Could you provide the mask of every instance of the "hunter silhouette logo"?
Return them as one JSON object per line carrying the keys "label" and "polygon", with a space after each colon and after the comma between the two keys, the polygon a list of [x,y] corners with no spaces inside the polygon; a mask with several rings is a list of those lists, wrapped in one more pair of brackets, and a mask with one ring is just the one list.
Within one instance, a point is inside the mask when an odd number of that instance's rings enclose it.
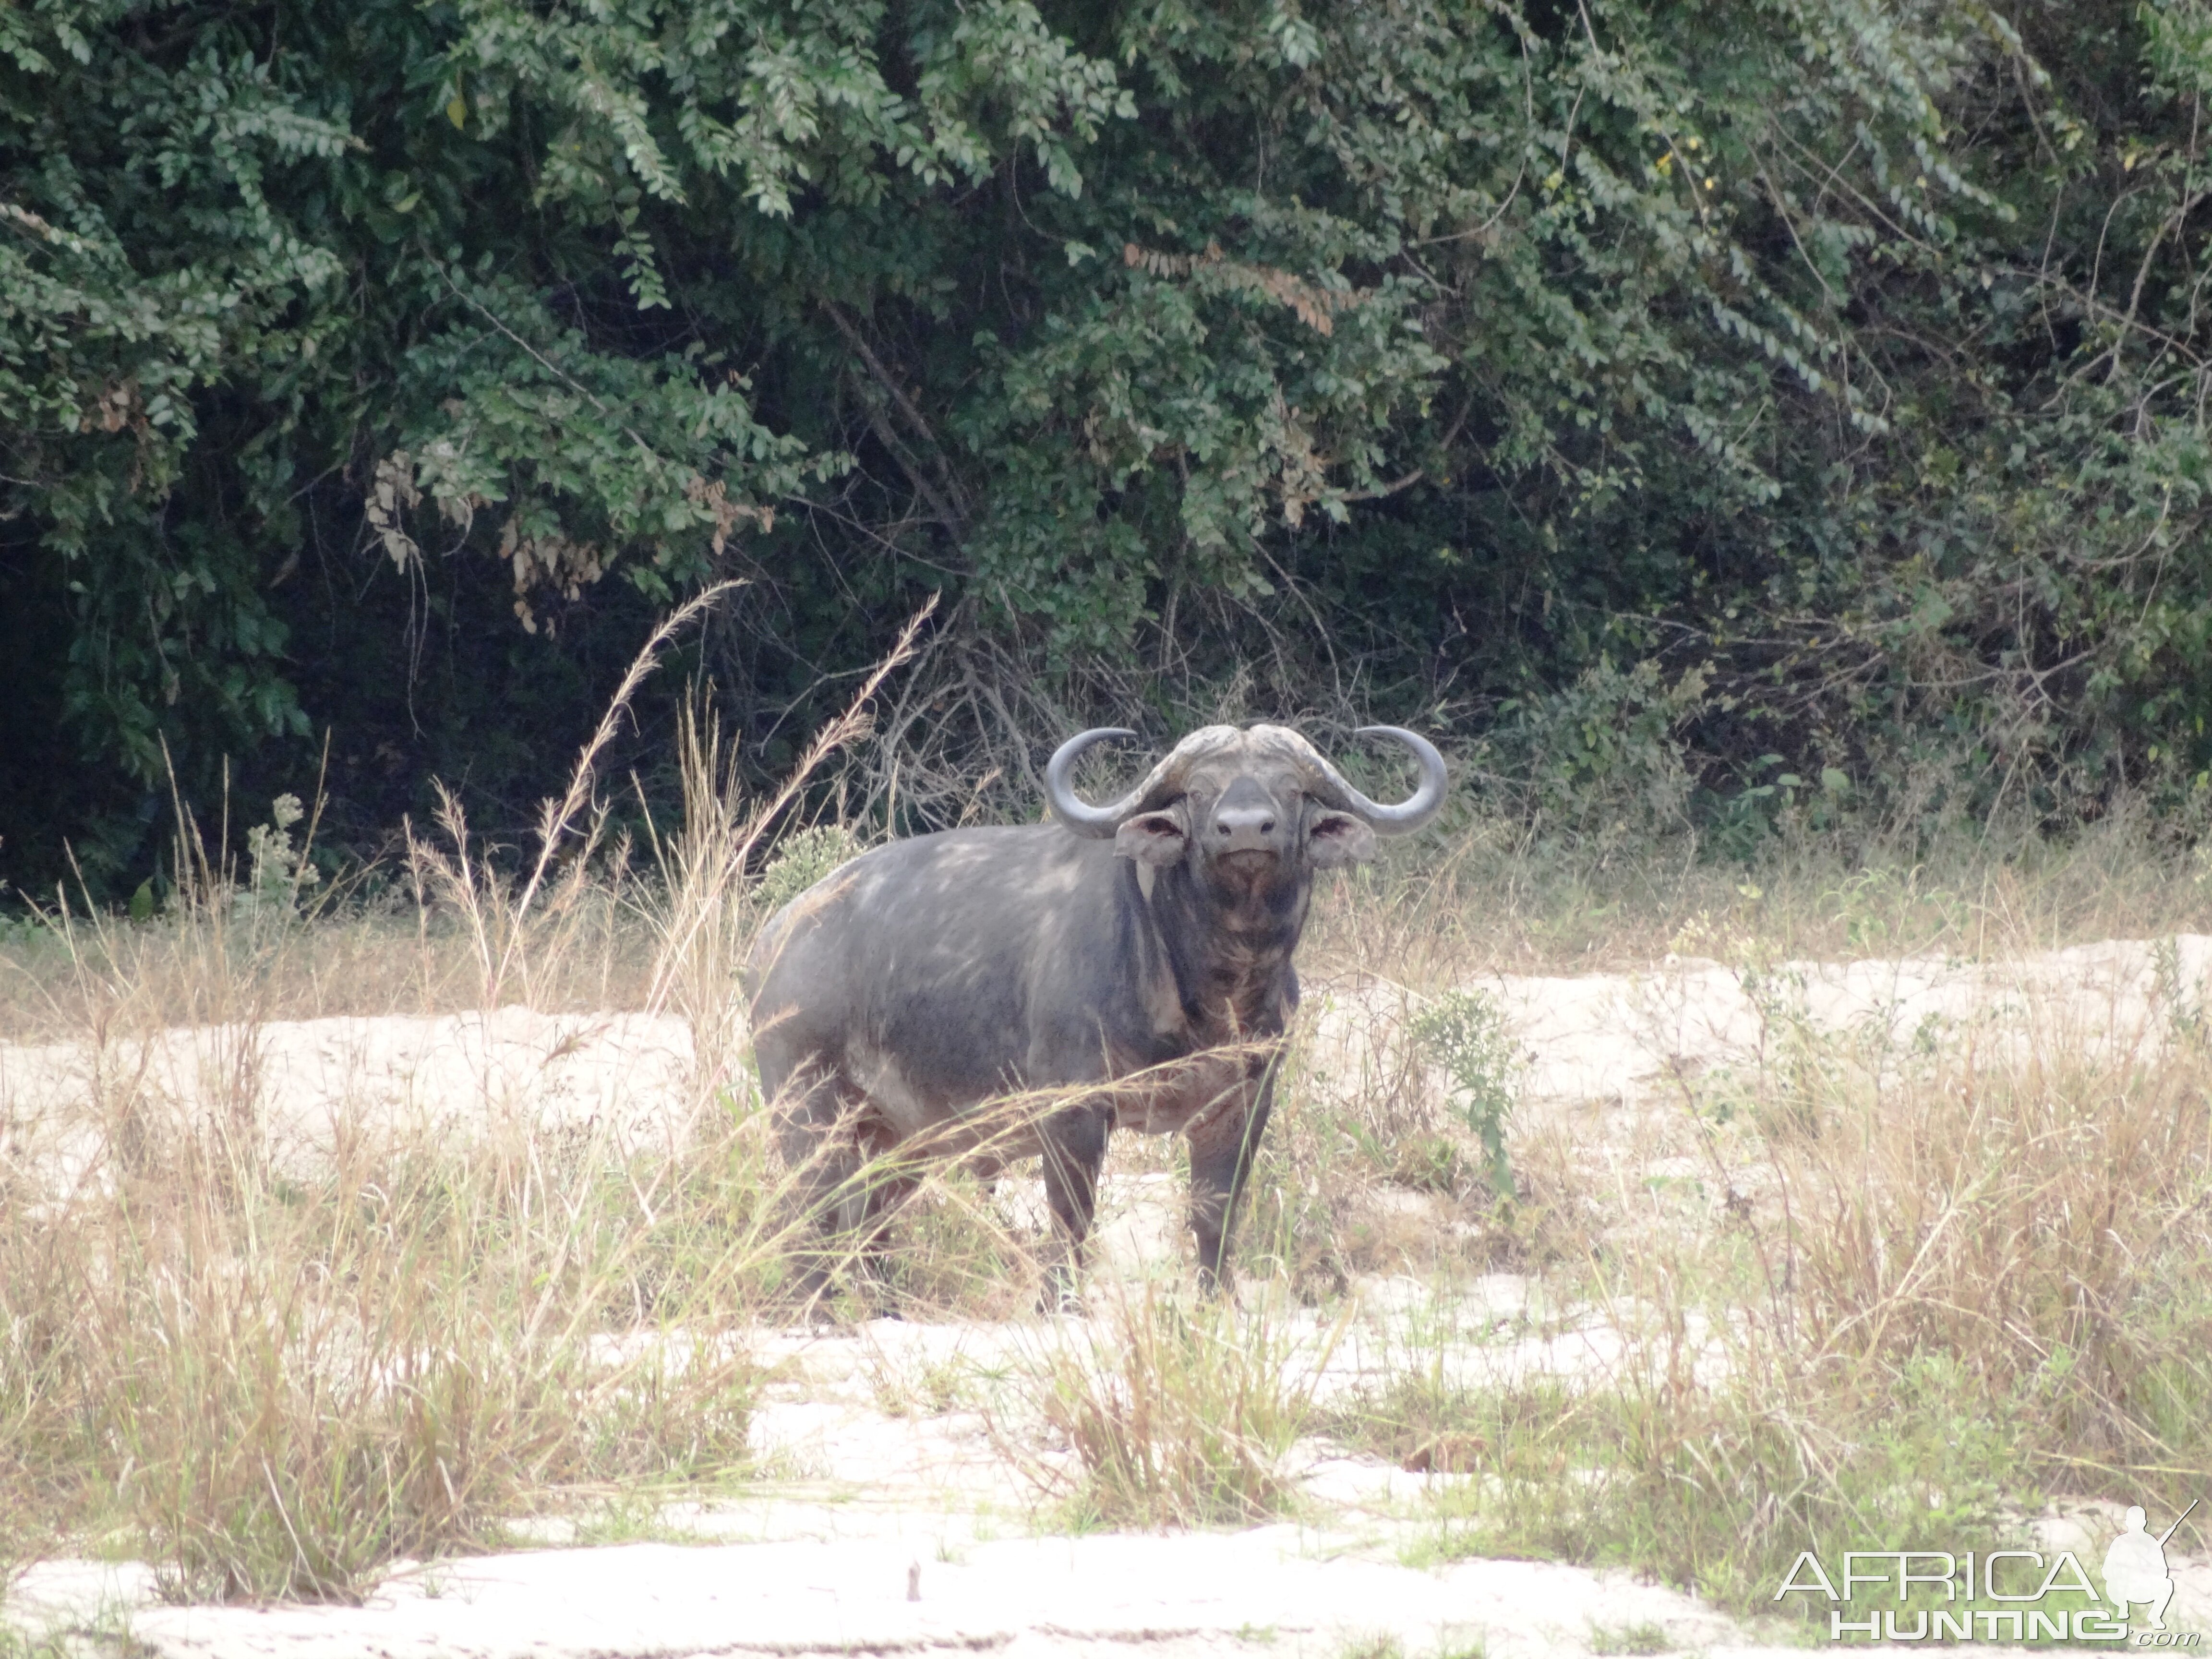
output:
{"label": "hunter silhouette logo", "polygon": [[[1802,1552],[1776,1591],[1774,1601],[1806,1595],[1826,1600],[1830,1641],[1858,1637],[1872,1641],[2112,1643],[2141,1649],[2200,1649],[2202,1632],[2169,1632],[2164,1620],[2176,1592],[2165,1547],[2198,1505],[2194,1500],[2162,1534],[2152,1534],[2141,1505],[2125,1510],[2124,1527],[2103,1554],[2103,1595],[2074,1551],[2019,1547],[1960,1553],[1939,1550],[1862,1550],[1844,1552],[1837,1574],[1813,1551]],[[2147,1622],[2132,1623],[2137,1607],[2148,1608]]]}
{"label": "hunter silhouette logo", "polygon": [[2132,1620],[2131,1607],[2136,1604],[2149,1605],[2148,1630],[2164,1631],[2164,1615],[2175,1591],[2165,1556],[2165,1546],[2197,1504],[2193,1499],[2187,1510],[2162,1534],[2154,1537],[2148,1533],[2146,1511],[2140,1506],[2131,1506],[2124,1514],[2124,1529],[2111,1543],[2104,1558],[2103,1571],[2107,1600],[2113,1604],[2120,1619]]}

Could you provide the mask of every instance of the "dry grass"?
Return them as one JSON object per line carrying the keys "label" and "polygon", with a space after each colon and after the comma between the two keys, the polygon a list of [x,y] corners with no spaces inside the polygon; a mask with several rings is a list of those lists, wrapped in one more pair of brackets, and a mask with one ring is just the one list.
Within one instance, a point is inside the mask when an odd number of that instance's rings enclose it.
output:
{"label": "dry grass", "polygon": [[1925,846],[1906,830],[1862,833],[1796,831],[1771,838],[1753,865],[1703,858],[1692,840],[1600,857],[1546,846],[1522,822],[1468,808],[1413,843],[1386,843],[1381,860],[1319,891],[1303,957],[1331,970],[1371,972],[1418,986],[1481,972],[1580,973],[1656,962],[1675,949],[1686,927],[1741,913],[1752,890],[1760,940],[1778,957],[1839,959],[1936,952],[1977,959],[1996,951],[2049,949],[2102,939],[2212,931],[2212,854],[2193,854],[2174,827],[2121,804],[2103,821],[2054,838],[2023,832],[1976,840],[1958,832]]}
{"label": "dry grass", "polygon": [[1335,1432],[1403,1463],[1479,1474],[1445,1500],[1424,1554],[1534,1554],[1638,1568],[1745,1611],[1765,1610],[1797,1552],[1917,1547],[1956,1551],[2018,1541],[2022,1522],[2051,1496],[2097,1497],[2177,1514],[2212,1476],[2212,1073],[2195,1002],[2179,999],[2143,1032],[2083,1030],[2080,1013],[2033,1007],[2016,1042],[1969,1031],[1905,1054],[1802,1027],[1789,1035],[1788,1060],[1757,1074],[1688,1082],[1644,1152],[1690,1153],[1700,1173],[1613,1186],[1564,1134],[1532,1135],[1521,1144],[1522,1224],[1541,1213],[1545,1301],[1620,1338],[1619,1357],[1570,1380],[1482,1358],[1495,1339],[1444,1324],[1401,1356],[1391,1374],[1334,1419]]}
{"label": "dry grass", "polygon": [[[347,1596],[392,1557],[477,1547],[570,1489],[639,1491],[742,1475],[757,1375],[743,1334],[785,1316],[792,1189],[748,1079],[734,966],[759,913],[747,870],[780,800],[740,800],[718,733],[702,719],[684,732],[685,815],[630,855],[556,807],[527,871],[481,848],[451,805],[388,890],[315,904],[265,835],[258,869],[211,865],[187,831],[180,903],[150,923],[64,914],[0,942],[0,1031],[78,1043],[102,1058],[67,1182],[20,1163],[0,1173],[0,1567],[60,1536],[147,1553],[180,1594]],[[1801,1547],[1975,1547],[2051,1493],[2184,1502],[2212,1476],[2212,1060],[2179,1000],[2164,1028],[2116,1046],[2045,1019],[2013,1051],[1965,1036],[1905,1057],[1796,1025],[1757,1075],[1686,1080],[1627,1158],[1695,1160],[1693,1180],[1618,1181],[1555,1118],[1510,1117],[1505,1163],[1424,1083],[1417,1037],[1348,1088],[1291,1064],[1242,1235],[1252,1307],[1334,1301],[1364,1273],[1414,1272],[1449,1305],[1469,1273],[1509,1267],[1540,1285],[1539,1305],[1604,1316],[1624,1343],[1612,1371],[1573,1380],[1470,1371],[1497,1334],[1439,1319],[1363,1397],[1324,1415],[1283,1320],[1194,1304],[1159,1284],[1094,1289],[1095,1323],[1057,1329],[991,1411],[1060,1525],[1233,1525],[1297,1506],[1291,1443],[1318,1428],[1412,1466],[1475,1474],[1431,1517],[1423,1547],[1624,1563],[1753,1607]],[[1383,977],[1406,1016],[1481,974],[1648,963],[1679,949],[1759,974],[1792,957],[2014,952],[2212,924],[2201,869],[2124,821],[2056,846],[1861,865],[1837,842],[1784,843],[1753,874],[1667,856],[1574,865],[1492,823],[1322,890],[1304,957],[1310,995]],[[354,1123],[312,1170],[273,1160],[261,1132],[255,1033],[279,1018],[487,1009],[518,1000],[541,1010],[666,1010],[692,1031],[696,1072],[688,1122],[649,1146],[595,1130],[410,1138]],[[882,1164],[864,1179],[918,1180],[878,1277],[848,1273],[849,1313],[888,1302],[912,1317],[1018,1317],[1035,1301],[1039,1271],[1030,1226],[969,1174]],[[164,1026],[219,1025],[217,1110],[187,1119],[147,1097],[132,1058]],[[885,1379],[885,1410],[941,1410],[960,1385],[951,1375]],[[1171,1143],[1124,1141],[1116,1167],[1172,1168]]]}
{"label": "dry grass", "polygon": [[[799,1214],[738,1054],[734,959],[753,918],[745,871],[751,848],[790,794],[739,804],[708,726],[687,732],[689,822],[660,853],[661,882],[633,881],[623,848],[599,859],[598,823],[576,823],[620,701],[583,753],[567,801],[548,805],[537,859],[514,876],[473,842],[459,805],[447,800],[437,839],[409,834],[412,927],[345,903],[315,916],[285,809],[254,835],[250,870],[210,854],[181,810],[176,903],[155,921],[55,913],[10,955],[17,1028],[72,1037],[91,1057],[89,1085],[0,1167],[0,1509],[28,1540],[110,1537],[155,1563],[176,1595],[343,1598],[391,1559],[476,1547],[568,1486],[714,1480],[742,1470],[757,1374],[741,1334],[777,1305]],[[611,1004],[679,1008],[696,1035],[691,1098],[659,1137],[497,1114],[473,1132],[398,1127],[343,1110],[319,1157],[278,1158],[265,1130],[259,1046],[266,1022],[283,1015]],[[145,1054],[161,1028],[182,1023],[220,1028],[195,1109],[149,1095]],[[802,763],[809,767],[865,727],[865,706],[896,655]],[[693,605],[657,634],[625,684],[629,692]]]}
{"label": "dry grass", "polygon": [[204,1115],[186,1114],[143,1093],[143,1042],[175,1012],[166,976],[133,977],[143,950],[114,923],[68,925],[75,993],[96,1008],[94,1085],[65,1123],[41,1127],[71,1149],[67,1159],[14,1158],[0,1187],[0,1420],[6,1423],[8,1509],[60,1532],[125,1530],[180,1595],[343,1596],[382,1561],[477,1544],[546,1489],[586,1478],[713,1476],[741,1462],[752,1372],[742,1347],[636,1343],[610,1357],[605,1334],[729,1330],[773,1288],[780,1228],[764,1139],[745,1098],[702,1092],[690,1131],[668,1144],[635,1147],[603,1129],[552,1130],[518,1122],[475,1136],[406,1135],[342,1116],[327,1158],[278,1163],[264,1131],[256,1042],[264,986],[284,981],[296,928],[257,935],[214,885],[167,924],[162,964],[204,963],[198,1011],[228,1024]]}
{"label": "dry grass", "polygon": [[[757,1297],[769,1232],[750,1179],[708,1183],[606,1146],[484,1145],[453,1152],[362,1149],[307,1182],[276,1177],[231,1137],[211,1130],[107,1159],[66,1196],[9,1195],[39,1209],[39,1224],[7,1230],[0,1279],[11,1339],[6,1367],[19,1478],[55,1524],[128,1526],[180,1595],[343,1596],[382,1561],[480,1543],[544,1489],[585,1479],[716,1475],[742,1462],[752,1371],[743,1348],[637,1346],[630,1358],[608,1359],[594,1339],[641,1305],[658,1331],[727,1329]],[[735,1131],[704,1149],[742,1170],[748,1153]],[[633,1188],[659,1200],[653,1228],[635,1227]]]}
{"label": "dry grass", "polygon": [[1249,1523],[1287,1512],[1297,1506],[1297,1485],[1285,1467],[1292,1446],[1310,1419],[1326,1352],[1302,1349],[1279,1322],[1216,1301],[1197,1302],[1148,1280],[1138,1285],[1119,1281],[1101,1291],[1098,1318],[1049,1332],[1030,1355],[1020,1393],[1042,1419],[1048,1447],[1060,1455],[1037,1455],[1022,1428],[1000,1420],[997,1434],[1054,1507],[1062,1524],[1073,1527],[1200,1527]]}
{"label": "dry grass", "polygon": [[[445,1013],[483,1007],[478,940],[471,918],[437,894],[380,879],[333,896],[310,898],[299,916],[248,924],[226,904],[220,930],[191,919],[189,901],[150,924],[123,925],[112,919],[57,909],[48,925],[24,925],[0,945],[0,1038],[15,1042],[81,1042],[88,1034],[136,1034],[170,1026],[359,1016]],[[529,927],[533,1006],[550,1013],[643,1008],[654,967],[652,936],[638,925],[636,884],[609,867],[543,905]],[[217,878],[216,890],[237,890]]]}
{"label": "dry grass", "polygon": [[[2207,866],[2124,818],[2059,844],[1855,869],[1831,845],[1787,846],[1756,871],[1674,865],[1568,868],[1480,828],[1443,853],[1384,865],[1320,895],[1304,963],[1310,998],[1363,987],[1407,1027],[1351,1085],[1290,1066],[1245,1232],[1245,1261],[1323,1303],[1368,1272],[1412,1273],[1451,1305],[1468,1273],[1507,1267],[1526,1275],[1547,1317],[1430,1326],[1380,1380],[1319,1420],[1325,1431],[1407,1467],[1462,1473],[1417,1555],[1526,1554],[1631,1566],[1760,1613],[1798,1551],[1917,1547],[1960,1550],[2012,1542],[2046,1499],[2099,1498],[2174,1516],[2212,1480],[2212,1075],[2203,987],[2168,986],[2140,1032],[2057,999],[2030,1006],[2012,1038],[1969,1025],[1887,1041],[1814,1028],[1790,1003],[1787,961],[1917,954],[1998,962],[2083,941],[2212,929]],[[1685,1077],[1676,1096],[1610,1119],[1606,1157],[1580,1139],[1601,1118],[1553,1110],[1522,1115],[1509,1136],[1516,1196],[1497,1198],[1485,1149],[1419,1070],[1414,1015],[1486,974],[1651,966],[1671,952],[1721,957],[1768,1017],[1770,1045],[1756,1068]],[[1614,1359],[1565,1378],[1510,1357],[1512,1346],[1595,1322],[1620,1344]],[[2202,1549],[2212,1534],[2192,1519],[2174,1547]]]}

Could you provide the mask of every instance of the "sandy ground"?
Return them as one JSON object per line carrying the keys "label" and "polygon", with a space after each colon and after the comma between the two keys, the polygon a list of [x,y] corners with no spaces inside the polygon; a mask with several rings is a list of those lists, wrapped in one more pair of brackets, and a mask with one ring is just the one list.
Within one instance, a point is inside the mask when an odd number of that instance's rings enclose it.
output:
{"label": "sandy ground", "polygon": [[[25,1572],[5,1610],[17,1629],[90,1650],[169,1656],[467,1656],[597,1659],[737,1653],[794,1655],[981,1650],[1024,1656],[1267,1654],[1334,1659],[1389,1638],[1409,1656],[1692,1650],[1715,1655],[1794,1652],[1672,1590],[1555,1564],[1476,1560],[1432,1570],[1403,1565],[1431,1492],[1459,1476],[1418,1474],[1310,1442],[1297,1449],[1307,1520],[1235,1533],[1036,1536],[1036,1490],[1004,1455],[982,1414],[958,1403],[933,1414],[902,1401],[915,1377],[1004,1368],[1050,1329],[1033,1320],[1008,1325],[878,1323],[848,1331],[757,1333],[774,1379],[753,1429],[768,1477],[734,1497],[665,1509],[648,1522],[652,1540],[578,1548],[570,1522],[519,1529],[537,1548],[394,1571],[358,1607],[165,1606],[141,1565],[51,1560]],[[341,1133],[473,1133],[568,1129],[680,1142],[693,1109],[689,1034],[679,1021],[623,1015],[553,1018],[513,1007],[487,1017],[324,1020],[168,1032],[106,1048],[0,1046],[0,1158],[69,1179],[88,1150],[52,1127],[88,1097],[191,1116],[251,1079],[259,1133],[281,1160],[324,1157]],[[1751,976],[1701,959],[1670,960],[1644,974],[1489,980],[1523,1054],[1522,1111],[1633,1115],[1677,1098],[1687,1079],[1768,1064],[1794,1031],[1845,1035],[1873,1066],[1927,1042],[2151,1043],[2200,1009],[2212,938],[2114,942],[1993,965],[1930,960],[1784,964]],[[1531,1285],[1500,1273],[1460,1287],[1452,1361],[1471,1376],[1606,1371],[1619,1361],[1620,1336],[1601,1320],[1530,1307]],[[1402,1030],[1419,1000],[1401,988],[1369,979],[1315,986],[1301,1056],[1312,1087],[1436,1089]],[[1355,1313],[1326,1327],[1314,1313],[1286,1314],[1293,1361],[1320,1367],[1319,1394],[1358,1387],[1413,1317],[1437,1318],[1431,1288],[1407,1279],[1361,1282]],[[1173,1182],[1138,1173],[1109,1185],[1099,1235],[1103,1272],[1142,1272],[1182,1249]],[[2212,1564],[2177,1560],[2172,1628],[2212,1632]],[[2091,1506],[2042,1523],[2045,1547],[2093,1551],[2115,1520]]]}
{"label": "sandy ground", "polygon": [[1680,1595],[1542,1563],[1471,1563],[1416,1573],[1363,1549],[1357,1537],[1278,1526],[1232,1534],[1008,1539],[981,1543],[893,1537],[690,1547],[647,1544],[483,1559],[386,1583],[363,1608],[161,1608],[131,1619],[131,1638],[161,1655],[373,1654],[393,1659],[441,1656],[886,1653],[981,1650],[1019,1656],[1173,1656],[1233,1652],[1329,1658],[1393,1638],[1409,1653],[1483,1651],[1494,1656],[1584,1652],[1607,1633],[1588,1620],[1601,1611],[1671,1646],[1719,1653],[1784,1655],[1796,1650],[1741,1645],[1729,1626]]}
{"label": "sandy ground", "polygon": [[[1942,957],[1780,963],[1754,972],[1697,957],[1670,957],[1644,973],[1561,977],[1498,975],[1469,984],[1498,998],[1524,1052],[1523,1103],[1629,1105],[1678,1098],[1682,1082],[1723,1068],[1774,1064],[1796,1030],[1844,1038],[1873,1063],[1901,1061],[1916,1046],[1972,1040],[1988,1052],[2017,1054],[2039,1040],[2081,1050],[2162,1042],[2174,1018],[2202,1017],[2212,975],[2212,936],[2185,934],[2157,941],[2112,940],[2008,960],[1964,962]],[[1353,1091],[1378,1078],[1393,1086],[1437,1087],[1409,1054],[1404,1025],[1423,1000],[1401,986],[1370,980],[1323,983],[1308,999],[1317,1006],[1305,1062],[1320,1083]]]}

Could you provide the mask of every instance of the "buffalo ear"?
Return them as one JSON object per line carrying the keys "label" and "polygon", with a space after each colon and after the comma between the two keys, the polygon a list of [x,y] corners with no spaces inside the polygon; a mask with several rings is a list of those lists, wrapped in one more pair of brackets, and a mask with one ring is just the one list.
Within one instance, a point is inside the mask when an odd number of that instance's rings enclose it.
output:
{"label": "buffalo ear", "polygon": [[1124,822],[1116,831],[1115,843],[1115,856],[1132,859],[1144,865],[1164,866],[1181,862],[1186,852],[1187,835],[1180,816],[1171,811],[1141,813]]}
{"label": "buffalo ear", "polygon": [[1317,814],[1308,829],[1307,860],[1315,868],[1328,868],[1367,861],[1375,855],[1376,838],[1373,830],[1364,820],[1346,812],[1329,811]]}

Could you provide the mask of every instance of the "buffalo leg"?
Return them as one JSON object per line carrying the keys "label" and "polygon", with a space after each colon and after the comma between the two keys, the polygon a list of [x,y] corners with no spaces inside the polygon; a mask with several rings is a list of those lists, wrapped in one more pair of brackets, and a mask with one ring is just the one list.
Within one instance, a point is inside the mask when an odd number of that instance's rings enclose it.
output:
{"label": "buffalo leg", "polygon": [[779,1108],[779,1143],[792,1185],[790,1195],[800,1241],[793,1254],[797,1272],[794,1289],[803,1306],[811,1310],[828,1294],[834,1275],[854,1254],[854,1235],[873,1220],[878,1223],[860,1243],[864,1256],[872,1255],[889,1224],[887,1196],[871,1171],[863,1120],[867,1109],[864,1098],[835,1070],[809,1066],[793,1079]]}
{"label": "buffalo leg", "polygon": [[1097,1187],[1111,1124],[1110,1111],[1099,1106],[1078,1106],[1058,1112],[1042,1124],[1042,1176],[1047,1200],[1054,1219],[1054,1237],[1048,1252],[1040,1308],[1046,1312],[1069,1310],[1076,1304],[1075,1277],[1083,1266],[1084,1249],[1095,1215]]}
{"label": "buffalo leg", "polygon": [[1199,1281],[1202,1289],[1212,1294],[1232,1283],[1231,1247],[1234,1223],[1271,1110],[1274,1087],[1274,1056],[1252,1058],[1244,1081],[1234,1086],[1243,1097],[1206,1116],[1190,1131],[1191,1226],[1196,1240]]}
{"label": "buffalo leg", "polygon": [[877,1316],[902,1319],[887,1255],[889,1238],[898,1211],[920,1185],[914,1178],[903,1176],[878,1180],[871,1184],[868,1194],[871,1208],[866,1223],[866,1234],[860,1250],[860,1265],[867,1284],[870,1309]]}

